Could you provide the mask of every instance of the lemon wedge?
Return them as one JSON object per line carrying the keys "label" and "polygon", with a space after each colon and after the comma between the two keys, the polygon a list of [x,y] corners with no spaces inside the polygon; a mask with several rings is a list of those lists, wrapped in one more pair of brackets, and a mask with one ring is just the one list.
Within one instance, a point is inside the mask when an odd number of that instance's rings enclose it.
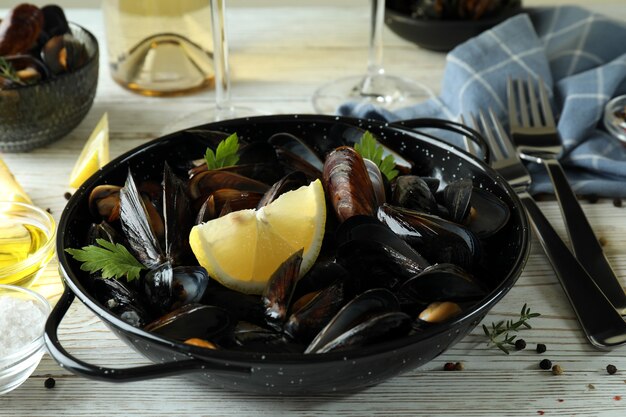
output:
{"label": "lemon wedge", "polygon": [[16,180],[2,159],[0,159],[0,201],[20,202],[32,204],[32,201]]}
{"label": "lemon wedge", "polygon": [[69,185],[77,189],[84,181],[109,162],[110,158],[109,153],[109,129],[107,112],[105,113],[97,124],[83,148],[70,176],[70,180]]}
{"label": "lemon wedge", "polygon": [[304,275],[311,267],[319,254],[325,229],[326,211],[324,192],[321,182],[317,180],[307,186],[285,193],[268,205],[257,210],[253,209],[241,210],[193,227],[190,233],[189,240],[192,250],[201,266],[207,269],[209,275],[228,288],[250,294],[261,294],[268,280],[281,264],[297,251],[304,248],[299,276]]}

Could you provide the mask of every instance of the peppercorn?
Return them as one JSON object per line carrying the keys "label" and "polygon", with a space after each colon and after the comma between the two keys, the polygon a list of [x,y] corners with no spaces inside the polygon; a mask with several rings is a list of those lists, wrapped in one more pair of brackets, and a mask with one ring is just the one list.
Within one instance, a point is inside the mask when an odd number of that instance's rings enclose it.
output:
{"label": "peppercorn", "polygon": [[552,362],[548,359],[542,359],[544,360],[540,361],[539,365],[541,369],[547,370],[551,369],[552,365]]}
{"label": "peppercorn", "polygon": [[595,194],[591,194],[587,196],[587,199],[590,204],[594,204],[598,202],[599,200],[599,196]]}
{"label": "peppercorn", "polygon": [[616,366],[615,366],[611,364],[607,365],[606,369],[608,373],[608,374],[612,375],[616,373],[617,371],[617,370]]}
{"label": "peppercorn", "polygon": [[69,200],[72,196],[73,195],[69,192],[65,192],[64,194],[64,198],[67,200]]}
{"label": "peppercorn", "polygon": [[536,347],[536,352],[538,353],[542,353],[546,352],[547,349],[545,344],[538,343]]}
{"label": "peppercorn", "polygon": [[50,377],[46,379],[44,383],[45,388],[50,389],[54,388],[56,382],[54,378]]}
{"label": "peppercorn", "polygon": [[598,238],[599,245],[600,244],[603,248],[608,243],[606,238],[601,236],[601,237]]}
{"label": "peppercorn", "polygon": [[444,371],[454,371],[456,366],[455,363],[450,362],[446,362],[444,366]]}
{"label": "peppercorn", "polygon": [[458,371],[463,371],[464,369],[464,364],[460,362],[456,362],[458,363],[455,363],[455,370]]}
{"label": "peppercorn", "polygon": [[563,372],[563,370],[560,365],[557,364],[552,367],[552,373],[555,375],[561,375]]}
{"label": "peppercorn", "polygon": [[526,343],[524,339],[517,339],[515,342],[515,349],[518,350],[522,350],[526,348]]}
{"label": "peppercorn", "polygon": [[616,207],[622,207],[622,199],[618,198],[615,198],[613,201],[613,205]]}

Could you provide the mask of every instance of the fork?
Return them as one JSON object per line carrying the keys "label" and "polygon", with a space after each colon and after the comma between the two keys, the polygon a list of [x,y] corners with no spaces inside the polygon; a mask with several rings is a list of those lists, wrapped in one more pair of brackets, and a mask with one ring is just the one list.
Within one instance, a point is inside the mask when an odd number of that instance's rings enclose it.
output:
{"label": "fork", "polygon": [[[483,133],[491,151],[491,165],[503,178],[509,182],[518,195],[532,222],[534,229],[577,316],[585,335],[594,346],[600,349],[605,349],[626,343],[626,323],[607,298],[560,238],[527,190],[531,183],[531,177],[519,157],[516,149],[503,128],[494,112],[490,108],[489,112],[490,124],[482,110],[479,114],[480,124],[472,114],[470,119],[475,130]],[[470,145],[467,150],[476,156],[476,153]]]}
{"label": "fork", "polygon": [[545,85],[541,78],[538,82],[539,103],[532,78],[525,83],[521,80],[512,81],[509,77],[507,86],[509,115],[512,139],[517,146],[517,150],[522,158],[545,166],[553,184],[570,240],[573,253],[621,315],[626,315],[626,294],[608,261],[573,191],[557,158],[561,155],[563,148],[550,105]]}

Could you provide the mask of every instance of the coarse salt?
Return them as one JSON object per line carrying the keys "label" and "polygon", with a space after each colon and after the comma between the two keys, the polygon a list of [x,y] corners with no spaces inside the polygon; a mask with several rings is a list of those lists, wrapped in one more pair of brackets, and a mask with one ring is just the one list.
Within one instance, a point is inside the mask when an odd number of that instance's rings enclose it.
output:
{"label": "coarse salt", "polygon": [[3,358],[16,352],[42,335],[45,321],[45,314],[41,310],[33,301],[21,299],[9,296],[0,296],[0,358]]}

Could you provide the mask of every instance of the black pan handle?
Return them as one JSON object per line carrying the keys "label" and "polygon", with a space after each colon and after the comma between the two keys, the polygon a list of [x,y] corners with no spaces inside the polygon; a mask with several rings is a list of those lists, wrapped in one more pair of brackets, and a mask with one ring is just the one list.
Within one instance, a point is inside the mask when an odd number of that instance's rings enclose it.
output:
{"label": "black pan handle", "polygon": [[218,364],[199,359],[192,359],[126,368],[109,368],[89,364],[73,356],[63,348],[57,334],[58,328],[63,318],[74,300],[75,295],[66,284],[63,294],[47,319],[44,336],[47,349],[52,358],[56,360],[60,366],[76,374],[92,379],[114,382],[129,382],[197,372],[225,374],[250,374],[250,368]]}
{"label": "black pan handle", "polygon": [[[463,124],[444,119],[430,118],[417,118],[398,121],[390,124],[391,126],[408,129],[433,128],[445,130],[464,136],[471,140],[480,147],[483,157],[484,162],[490,166],[491,159],[489,147],[482,135],[477,131]],[[467,150],[451,145],[465,153],[467,153]],[[439,139],[423,132],[419,132],[434,139]]]}

